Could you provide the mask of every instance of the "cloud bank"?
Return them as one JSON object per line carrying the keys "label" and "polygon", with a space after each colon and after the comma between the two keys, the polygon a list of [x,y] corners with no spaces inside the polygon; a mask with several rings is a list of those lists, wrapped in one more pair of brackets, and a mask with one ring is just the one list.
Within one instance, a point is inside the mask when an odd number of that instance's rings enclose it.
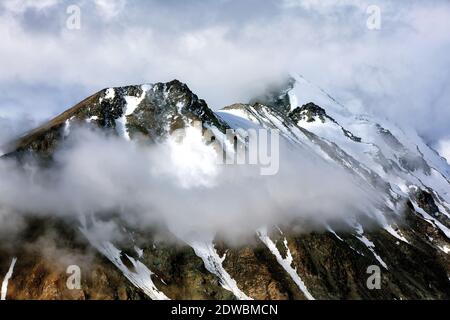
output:
{"label": "cloud bank", "polygon": [[[219,166],[208,152],[203,152],[191,144],[168,143],[158,146],[146,147],[118,138],[87,130],[78,130],[55,155],[55,164],[50,168],[43,170],[32,164],[20,168],[14,161],[0,161],[0,235],[4,232],[19,229],[22,217],[29,215],[54,216],[65,219],[78,220],[81,216],[101,215],[108,220],[115,216],[129,226],[139,229],[162,224],[183,239],[190,237],[201,238],[219,233],[229,239],[241,239],[254,235],[255,231],[263,226],[284,225],[296,220],[304,221],[305,228],[317,227],[323,229],[327,220],[340,219],[372,210],[375,204],[373,192],[369,193],[355,178],[336,166],[313,156],[309,152],[282,147],[280,156],[282,165],[278,174],[273,176],[261,176],[258,166],[227,165]],[[120,238],[120,228],[114,228],[108,236],[114,239]]]}
{"label": "cloud bank", "polygon": [[[6,116],[26,111],[41,120],[61,111],[103,87],[149,82],[166,81],[177,78],[189,84],[196,93],[207,100],[214,110],[231,103],[248,100],[267,86],[289,72],[297,72],[324,88],[342,102],[357,110],[374,113],[414,127],[432,144],[437,145],[439,141],[450,136],[450,129],[446,120],[450,118],[450,81],[448,71],[450,63],[450,3],[444,0],[420,1],[375,1],[332,0],[324,1],[294,0],[260,2],[255,0],[237,1],[105,1],[65,1],[61,0],[31,1],[6,0],[0,4],[0,35],[3,39],[0,52],[0,115]],[[75,3],[81,8],[81,30],[69,30],[65,27],[67,18],[66,7]],[[367,7],[374,4],[381,8],[381,30],[367,30]]]}

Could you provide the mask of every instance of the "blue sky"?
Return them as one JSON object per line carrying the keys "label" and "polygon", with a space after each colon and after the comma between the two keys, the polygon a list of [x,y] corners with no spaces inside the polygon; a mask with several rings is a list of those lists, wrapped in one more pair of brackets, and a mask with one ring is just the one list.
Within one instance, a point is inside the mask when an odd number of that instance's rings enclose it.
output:
{"label": "blue sky", "polygon": [[[85,97],[105,87],[150,82],[166,81],[176,78],[186,83],[215,109],[237,101],[243,102],[289,72],[299,73],[324,88],[352,109],[369,111],[413,126],[434,146],[450,141],[450,67],[450,2],[443,0],[420,1],[292,0],[268,1],[246,0],[133,1],[129,0],[3,0],[0,5],[0,124],[3,137],[12,135],[66,109]],[[77,4],[81,11],[81,27],[78,31],[66,28],[67,6]],[[377,5],[381,11],[381,30],[369,30],[366,25],[368,17],[366,10],[369,5]]]}

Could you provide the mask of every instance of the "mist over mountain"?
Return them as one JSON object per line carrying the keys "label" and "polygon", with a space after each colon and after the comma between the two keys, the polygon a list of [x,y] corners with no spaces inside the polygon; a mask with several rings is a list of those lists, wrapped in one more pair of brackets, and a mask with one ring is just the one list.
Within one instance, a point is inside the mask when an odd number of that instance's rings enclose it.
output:
{"label": "mist over mountain", "polygon": [[180,1],[145,0],[3,0],[0,4],[0,175],[0,300],[250,300],[358,299],[383,300],[450,299],[450,82],[450,2],[446,0],[419,1],[293,0],[202,0]]}
{"label": "mist over mountain", "polygon": [[[322,89],[300,76],[294,75],[254,97],[249,104],[236,103],[215,112],[185,84],[177,80],[171,82],[108,88],[92,95],[50,121],[9,143],[0,163],[0,196],[3,244],[0,249],[5,257],[15,257],[9,297],[55,298],[60,299],[103,297],[126,299],[148,298],[153,299],[230,299],[447,298],[450,291],[448,279],[450,223],[449,164],[411,128],[399,126],[384,119],[353,112]],[[279,150],[271,150],[271,156],[279,156],[279,163],[272,175],[261,175],[261,165],[217,164],[219,156],[234,157],[237,153],[236,141],[242,141],[244,150],[252,146],[245,133],[254,128],[276,131],[280,139]],[[69,264],[81,265],[87,273],[81,290],[69,291],[58,274]],[[366,270],[370,265],[383,269],[383,287],[375,292],[366,286]],[[47,276],[40,278],[40,285],[51,286],[51,291],[43,292],[26,285],[28,277],[37,277],[43,270]],[[227,135],[229,129],[234,129],[234,138]],[[3,269],[10,263],[2,261]],[[99,283],[104,278],[113,280]]]}

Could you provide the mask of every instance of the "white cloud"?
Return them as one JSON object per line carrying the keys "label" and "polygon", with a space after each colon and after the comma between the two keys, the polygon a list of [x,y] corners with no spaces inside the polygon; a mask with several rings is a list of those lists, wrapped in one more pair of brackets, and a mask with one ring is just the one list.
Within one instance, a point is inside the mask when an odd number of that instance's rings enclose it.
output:
{"label": "white cloud", "polygon": [[450,165],[450,139],[446,139],[448,140],[441,140],[438,145],[438,150],[439,154],[445,158]]}
{"label": "white cloud", "polygon": [[39,10],[43,10],[54,6],[61,2],[58,0],[7,0],[3,0],[1,6],[7,10],[14,13],[22,13],[29,9]]}
{"label": "white cloud", "polygon": [[[48,96],[49,104],[55,104],[61,95],[71,96],[74,87],[79,87],[86,96],[104,87],[149,82],[166,81],[176,78],[186,83],[215,109],[238,101],[245,102],[271,81],[290,71],[298,72],[326,89],[340,100],[381,115],[415,126],[422,135],[435,142],[442,136],[450,134],[446,119],[450,118],[450,77],[446,74],[450,60],[450,3],[438,0],[427,2],[418,1],[392,2],[382,0],[376,1],[383,9],[381,31],[371,31],[366,28],[366,2],[352,1],[303,1],[294,6],[271,6],[271,2],[252,7],[246,7],[238,2],[222,1],[193,1],[188,5],[176,2],[154,1],[131,2],[98,0],[94,2],[79,1],[82,6],[82,29],[75,31],[65,29],[66,10],[61,10],[60,16],[42,18],[39,22],[42,32],[30,31],[19,18],[3,15],[0,20],[0,36],[3,40],[0,52],[0,86],[5,87],[16,87],[15,93],[25,84],[31,84],[34,91],[23,92],[22,96],[34,96],[41,86],[68,88]],[[34,113],[48,104],[37,105],[31,100],[17,97],[16,109],[27,109]],[[47,30],[41,26],[49,21],[53,23]],[[12,104],[0,104],[0,110]],[[61,105],[60,110],[66,109],[69,105]],[[110,18],[115,23],[104,23]]]}
{"label": "white cloud", "polygon": [[[288,224],[292,221],[305,220],[305,228],[311,225],[322,225],[326,220],[356,215],[367,210],[372,210],[376,195],[371,191],[370,196],[351,174],[337,166],[314,156],[307,150],[292,149],[282,145],[280,150],[283,164],[276,176],[261,176],[258,168],[253,166],[229,165],[210,168],[206,158],[202,160],[200,169],[198,159],[188,165],[182,160],[171,158],[173,143],[149,147],[139,145],[117,137],[97,134],[87,130],[74,130],[66,143],[55,155],[56,166],[46,170],[39,170],[31,164],[18,170],[16,164],[9,161],[0,161],[0,222],[27,212],[39,215],[54,215],[72,218],[97,213],[114,212],[129,225],[142,229],[162,222],[182,238],[197,234],[201,236],[218,233],[231,239],[252,236],[257,228],[268,225]],[[179,146],[184,156],[189,146]],[[183,181],[196,181],[196,184],[179,183]],[[200,183],[205,177],[212,182]],[[16,201],[23,198],[28,201]]]}
{"label": "white cloud", "polygon": [[126,5],[126,0],[95,0],[95,2],[96,8],[98,12],[104,19],[109,20],[114,18],[122,12]]}
{"label": "white cloud", "polygon": [[324,12],[328,11],[334,11],[339,10],[341,6],[360,8],[367,8],[368,4],[366,3],[369,1],[359,0],[283,0],[282,3],[284,7],[290,8],[299,7],[307,10]]}

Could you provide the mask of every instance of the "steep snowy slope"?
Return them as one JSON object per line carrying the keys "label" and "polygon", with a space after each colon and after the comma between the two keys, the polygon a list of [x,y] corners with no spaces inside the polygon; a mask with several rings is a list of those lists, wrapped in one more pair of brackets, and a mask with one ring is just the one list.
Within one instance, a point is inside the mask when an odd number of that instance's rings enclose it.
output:
{"label": "steep snowy slope", "polygon": [[[447,252],[450,223],[449,216],[449,167],[445,160],[430,148],[411,129],[406,132],[385,120],[376,119],[372,116],[351,114],[348,110],[319,88],[311,84],[301,77],[296,77],[285,94],[289,97],[289,108],[277,105],[267,106],[257,103],[253,105],[233,105],[217,113],[225,120],[229,120],[230,125],[235,126],[248,121],[267,127],[278,128],[291,142],[305,144],[311,143],[321,148],[317,152],[324,152],[327,158],[332,159],[361,177],[369,184],[384,193],[385,208],[380,208],[381,212],[371,213],[387,230],[399,239],[406,240],[403,236],[394,230],[398,227],[391,225],[389,212],[401,215],[401,200],[408,199],[419,214],[435,228],[439,234],[445,236],[435,240],[435,247]],[[417,203],[419,197],[436,204],[433,212],[424,212]],[[289,109],[289,113],[279,111]]]}

